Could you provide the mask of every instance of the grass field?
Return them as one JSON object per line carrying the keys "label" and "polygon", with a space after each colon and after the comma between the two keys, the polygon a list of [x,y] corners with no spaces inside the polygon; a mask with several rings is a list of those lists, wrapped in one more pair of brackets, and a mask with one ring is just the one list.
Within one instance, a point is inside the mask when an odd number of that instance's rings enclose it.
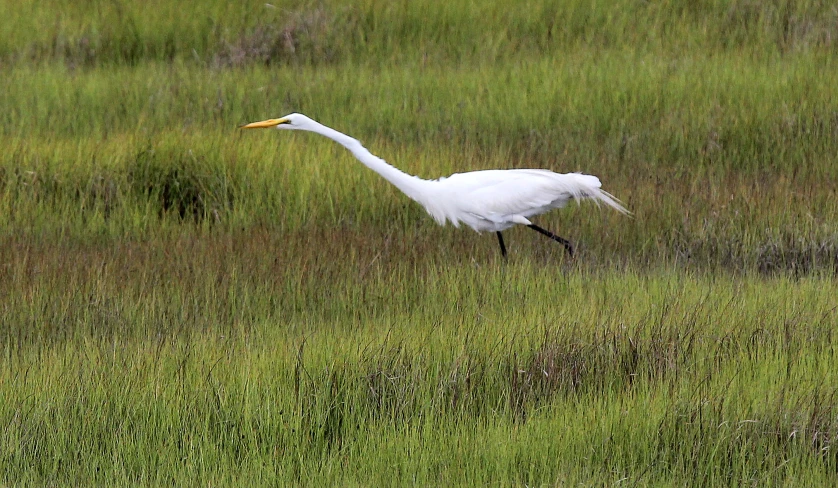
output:
{"label": "grass field", "polygon": [[[282,2],[6,2],[0,11],[0,252],[0,485],[26,485],[683,485],[830,486],[838,481],[838,173],[838,13],[828,1],[607,2],[442,2],[324,1]],[[238,124],[299,111],[362,140],[370,150],[411,174],[429,178],[476,169],[530,167],[595,174],[634,214],[630,218],[588,203],[547,214],[537,223],[575,241],[577,257],[525,228],[505,232],[510,260],[502,262],[494,235],[438,226],[418,207],[332,142],[311,134],[237,131]]]}

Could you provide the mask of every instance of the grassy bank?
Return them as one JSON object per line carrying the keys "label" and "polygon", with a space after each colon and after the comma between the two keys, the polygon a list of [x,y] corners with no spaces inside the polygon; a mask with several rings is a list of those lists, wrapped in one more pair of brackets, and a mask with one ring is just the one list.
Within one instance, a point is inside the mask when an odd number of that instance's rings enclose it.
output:
{"label": "grassy bank", "polygon": [[257,64],[291,65],[308,64],[337,64],[360,61],[381,65],[421,59],[431,63],[459,63],[477,61],[507,61],[513,58],[561,55],[584,46],[604,50],[629,46],[646,51],[683,55],[685,51],[712,53],[741,52],[760,57],[793,54],[803,51],[834,52],[836,13],[829,2],[777,0],[767,2],[729,1],[642,3],[625,0],[595,3],[579,1],[557,2],[533,0],[512,4],[500,1],[439,3],[432,0],[401,2],[366,0],[348,2],[295,0],[273,4],[255,0],[240,3],[187,1],[175,3],[162,0],[138,3],[92,1],[81,4],[29,0],[1,7],[6,22],[1,32],[0,58],[8,63],[66,62],[72,66],[132,65],[149,60],[165,61],[182,60],[223,68]]}

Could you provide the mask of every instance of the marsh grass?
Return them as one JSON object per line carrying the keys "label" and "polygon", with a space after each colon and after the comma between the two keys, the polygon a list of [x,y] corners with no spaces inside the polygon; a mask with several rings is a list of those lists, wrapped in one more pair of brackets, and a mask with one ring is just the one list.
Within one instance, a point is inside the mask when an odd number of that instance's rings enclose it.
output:
{"label": "marsh grass", "polygon": [[[481,168],[536,167],[593,173],[636,214],[631,220],[585,207],[546,217],[547,223],[590,249],[588,264],[608,255],[611,261],[640,263],[679,262],[701,267],[803,273],[836,269],[834,145],[836,127],[832,67],[807,54],[766,64],[737,58],[695,60],[673,66],[650,57],[623,52],[605,54],[594,63],[583,57],[518,64],[516,71],[498,77],[495,67],[449,72],[438,68],[418,71],[397,67],[374,77],[374,69],[356,65],[288,71],[258,68],[207,75],[193,68],[154,64],[129,69],[95,70],[66,78],[64,68],[15,69],[10,77],[4,154],[0,160],[3,218],[19,222],[14,228],[79,234],[148,235],[157,226],[155,216],[178,227],[183,220],[202,226],[238,230],[255,224],[328,233],[333,229],[361,235],[383,227],[380,239],[397,232],[424,254],[456,238],[474,242],[473,235],[436,228],[420,211],[331,142],[307,134],[239,133],[233,127],[244,121],[312,107],[333,112],[312,115],[361,139],[375,152],[407,171],[427,178]],[[435,93],[441,76],[448,80],[446,92]],[[23,89],[34,84],[40,97],[30,98]],[[375,112],[360,113],[358,106],[376,106]],[[316,83],[299,85],[297,78],[314,78]],[[30,114],[25,125],[14,114]]]}
{"label": "marsh grass", "polygon": [[656,4],[623,0],[599,4],[575,1],[557,3],[535,0],[513,6],[502,2],[457,2],[442,6],[431,0],[395,3],[376,0],[345,2],[299,0],[274,4],[254,0],[240,3],[186,1],[174,3],[159,0],[137,4],[97,2],[73,6],[57,1],[39,2],[29,1],[6,5],[1,12],[7,20],[0,35],[0,58],[8,63],[62,62],[74,67],[109,65],[135,65],[148,60],[184,60],[224,67],[248,64],[323,64],[360,61],[377,64],[410,59],[435,60],[457,64],[474,60],[491,61],[559,55],[583,45],[605,50],[629,44],[643,50],[677,53],[697,49],[713,52],[739,51],[758,56],[814,51],[828,52],[835,49],[835,28],[838,17],[830,3],[777,0],[766,2],[732,1]]}
{"label": "marsh grass", "polygon": [[[544,484],[733,485],[834,485],[836,473],[836,324],[838,111],[834,6],[824,2],[525,2],[390,2],[265,2],[20,3],[0,6],[0,148],[0,482],[15,485],[163,484],[444,485]],[[310,134],[235,130],[240,123],[301,111],[364,142],[372,151],[411,174],[429,178],[476,169],[530,167],[595,174],[633,213],[631,219],[586,203],[540,217],[539,223],[576,243],[577,258],[525,228],[506,231],[510,261],[501,261],[494,236],[437,226],[423,211],[331,142]]]}
{"label": "marsh grass", "polygon": [[[24,278],[35,270],[18,269],[13,281],[24,287],[4,308],[4,323],[28,323],[3,341],[19,344],[7,350],[4,371],[6,478],[64,482],[130,479],[138,482],[243,479],[288,482],[379,482],[408,473],[420,482],[510,479],[528,483],[628,477],[637,482],[671,482],[688,477],[723,483],[787,480],[804,472],[809,480],[828,480],[836,461],[831,451],[835,434],[833,372],[834,282],[823,278],[756,280],[666,272],[652,276],[621,272],[570,275],[561,280],[537,264],[521,263],[504,268],[464,266],[412,269],[402,266],[369,272],[362,280],[352,265],[331,272],[329,293],[297,263],[270,268],[247,254],[179,245],[155,258],[134,248],[133,270],[104,255],[97,270],[76,261],[43,269],[38,279]],[[211,273],[201,259],[216,261],[223,269]],[[281,287],[293,277],[302,281],[292,291]]]}

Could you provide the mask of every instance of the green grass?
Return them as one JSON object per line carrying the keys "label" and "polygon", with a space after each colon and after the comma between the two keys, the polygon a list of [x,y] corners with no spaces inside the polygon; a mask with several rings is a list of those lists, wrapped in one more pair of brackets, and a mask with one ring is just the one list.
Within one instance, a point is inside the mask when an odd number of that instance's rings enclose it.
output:
{"label": "green grass", "polygon": [[[0,483],[14,485],[302,484],[307,485],[686,485],[833,485],[838,475],[835,337],[838,258],[836,12],[827,2],[526,2],[364,2],[215,3],[28,2],[0,7],[0,147]],[[542,216],[538,222],[577,244],[577,258],[526,228],[506,231],[510,261],[501,261],[494,236],[437,226],[423,211],[336,145],[315,135],[236,130],[240,123],[300,111],[362,140],[373,152],[410,173],[429,178],[477,169],[535,167],[595,174],[633,213],[631,219],[587,203]]]}
{"label": "green grass", "polygon": [[681,56],[686,50],[713,53],[739,52],[764,57],[809,51],[828,53],[834,49],[836,12],[828,2],[778,0],[759,2],[721,0],[698,2],[682,1],[640,3],[629,0],[590,3],[579,1],[557,2],[531,0],[512,5],[502,2],[454,2],[444,5],[432,0],[405,2],[296,0],[273,4],[255,0],[241,3],[185,1],[178,3],[159,0],[140,3],[90,1],[83,4],[30,0],[0,7],[6,21],[0,33],[0,59],[13,63],[64,61],[73,66],[132,65],[149,60],[186,60],[219,67],[239,66],[253,63],[285,65],[359,62],[382,65],[411,60],[460,64],[473,61],[507,61],[514,58],[564,54],[581,46],[604,50],[627,47]]}
{"label": "green grass", "polygon": [[[233,252],[222,271],[193,270],[146,261],[127,271],[116,258],[96,270],[69,263],[60,273],[84,285],[57,293],[49,276],[25,288],[7,320],[41,317],[16,334],[30,346],[7,352],[3,369],[5,477],[60,483],[122,481],[225,483],[229,481],[386,484],[398,479],[422,484],[509,481],[533,484],[587,480],[669,483],[690,478],[718,484],[790,481],[805,473],[807,481],[825,481],[835,474],[836,460],[830,448],[834,431],[835,283],[824,279],[749,281],[672,272],[579,274],[556,280],[555,272],[528,263],[507,267],[441,266],[419,269],[398,266],[366,273],[344,270],[328,291],[317,278],[303,276],[295,291],[282,289],[289,280],[274,269],[246,269],[251,255]],[[182,255],[196,250],[181,244]]]}

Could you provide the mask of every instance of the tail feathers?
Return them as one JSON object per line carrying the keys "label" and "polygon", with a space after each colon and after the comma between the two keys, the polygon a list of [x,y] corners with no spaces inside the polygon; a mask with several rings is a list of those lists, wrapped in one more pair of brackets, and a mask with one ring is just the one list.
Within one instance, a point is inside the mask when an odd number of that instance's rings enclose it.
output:
{"label": "tail feathers", "polygon": [[609,193],[601,189],[597,189],[593,196],[589,196],[589,198],[592,198],[598,203],[602,202],[616,210],[621,213],[625,215],[631,215],[631,212],[626,209],[618,199]]}
{"label": "tail feathers", "polygon": [[576,173],[575,174],[579,188],[579,194],[574,196],[578,199],[586,198],[594,200],[598,204],[603,203],[612,208],[625,215],[631,215],[631,212],[626,209],[618,199],[609,193],[601,189],[601,182],[596,176]]}

